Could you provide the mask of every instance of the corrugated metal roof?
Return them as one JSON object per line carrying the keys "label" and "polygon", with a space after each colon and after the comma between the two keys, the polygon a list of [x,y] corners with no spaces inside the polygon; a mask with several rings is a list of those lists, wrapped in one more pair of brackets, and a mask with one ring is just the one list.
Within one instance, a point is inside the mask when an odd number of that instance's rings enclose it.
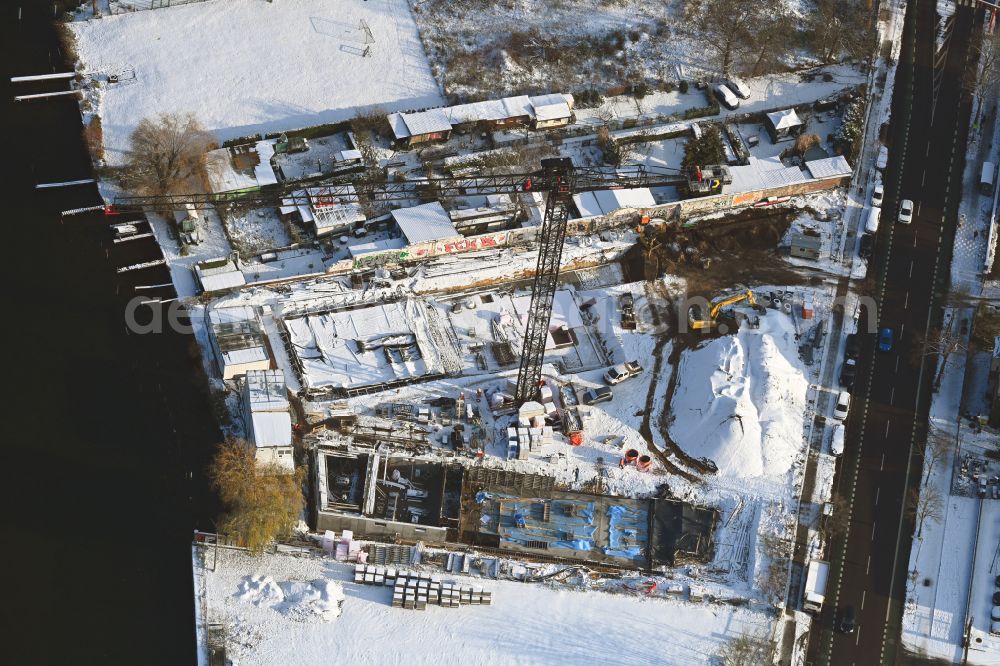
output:
{"label": "corrugated metal roof", "polygon": [[411,135],[420,135],[441,132],[446,132],[451,130],[451,126],[446,109],[436,108],[420,112],[414,113],[404,114],[403,119]]}
{"label": "corrugated metal roof", "polygon": [[393,210],[391,214],[393,218],[402,231],[408,242],[412,244],[424,241],[438,240],[455,237],[459,235],[452,223],[448,214],[439,202],[432,202],[418,206]]}
{"label": "corrugated metal roof", "polygon": [[849,164],[843,156],[839,155],[837,156],[814,160],[807,162],[806,167],[814,179],[819,179],[850,175],[852,170]]}
{"label": "corrugated metal roof", "polygon": [[564,102],[558,103],[535,106],[535,118],[540,121],[545,121],[565,119],[571,117],[571,112],[569,106]]}
{"label": "corrugated metal roof", "polygon": [[820,249],[822,244],[821,238],[817,236],[811,236],[803,234],[794,234],[791,239],[791,244],[798,247],[816,249]]}

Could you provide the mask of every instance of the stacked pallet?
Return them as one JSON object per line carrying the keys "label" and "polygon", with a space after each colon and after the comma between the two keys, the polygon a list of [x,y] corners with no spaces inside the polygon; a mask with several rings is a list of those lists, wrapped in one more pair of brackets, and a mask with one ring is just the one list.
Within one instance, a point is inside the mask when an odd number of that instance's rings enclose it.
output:
{"label": "stacked pallet", "polygon": [[366,564],[356,564],[354,575],[354,582],[360,584],[389,586],[393,588],[392,607],[420,610],[425,610],[428,604],[451,608],[456,608],[462,605],[492,605],[492,593],[472,586],[462,586],[452,582],[442,582],[439,577],[424,573],[408,572],[397,572],[395,568]]}

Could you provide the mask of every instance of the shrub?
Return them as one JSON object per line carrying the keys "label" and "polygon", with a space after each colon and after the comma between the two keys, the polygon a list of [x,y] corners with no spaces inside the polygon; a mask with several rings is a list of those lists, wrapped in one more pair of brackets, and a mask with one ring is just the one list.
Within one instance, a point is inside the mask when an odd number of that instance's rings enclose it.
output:
{"label": "shrub", "polygon": [[634,97],[641,100],[648,95],[649,91],[648,85],[644,82],[640,82],[632,86],[632,93]]}
{"label": "shrub", "polygon": [[93,162],[97,162],[103,160],[104,155],[103,136],[102,122],[100,116],[93,116],[90,122],[84,127],[83,132],[84,139]]}
{"label": "shrub", "polygon": [[679,84],[679,91],[683,94],[687,94],[689,89],[689,84],[687,80],[682,80]]}

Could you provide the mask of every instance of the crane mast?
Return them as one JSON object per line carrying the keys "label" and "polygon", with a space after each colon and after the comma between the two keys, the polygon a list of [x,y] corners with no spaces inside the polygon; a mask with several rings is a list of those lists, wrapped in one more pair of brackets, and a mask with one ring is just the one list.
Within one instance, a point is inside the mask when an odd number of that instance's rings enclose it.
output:
{"label": "crane mast", "polygon": [[570,158],[555,158],[542,160],[541,184],[548,193],[543,221],[539,236],[538,255],[529,310],[525,326],[523,345],[515,394],[515,403],[520,405],[527,401],[536,399],[540,385],[543,361],[560,267],[560,261],[566,233],[573,190],[573,168]]}

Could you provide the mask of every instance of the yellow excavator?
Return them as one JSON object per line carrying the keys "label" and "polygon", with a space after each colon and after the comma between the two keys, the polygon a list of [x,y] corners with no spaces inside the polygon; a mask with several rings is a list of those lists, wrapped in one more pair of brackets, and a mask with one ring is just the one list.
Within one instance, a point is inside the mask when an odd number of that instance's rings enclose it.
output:
{"label": "yellow excavator", "polygon": [[754,296],[752,291],[748,289],[745,293],[740,293],[720,300],[712,305],[707,319],[702,319],[702,314],[698,306],[692,306],[689,310],[688,314],[689,318],[689,327],[694,330],[700,330],[714,327],[717,319],[723,308],[745,301],[759,314],[766,314],[766,308],[758,304]]}

